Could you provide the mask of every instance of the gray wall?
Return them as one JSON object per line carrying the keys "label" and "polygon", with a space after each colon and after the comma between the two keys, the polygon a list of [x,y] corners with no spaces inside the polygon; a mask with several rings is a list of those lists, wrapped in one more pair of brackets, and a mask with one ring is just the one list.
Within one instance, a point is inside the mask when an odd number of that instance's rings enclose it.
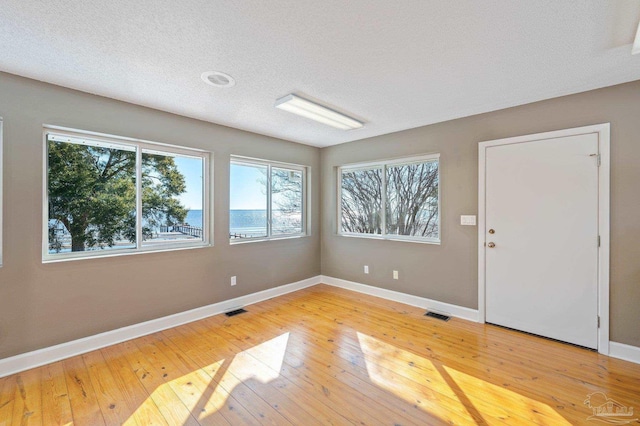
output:
{"label": "gray wall", "polygon": [[[486,140],[606,122],[611,122],[612,176],[611,233],[611,339],[640,347],[640,223],[636,220],[640,206],[640,142],[640,81],[331,147],[322,150],[186,118],[0,73],[0,114],[4,119],[4,267],[0,268],[0,359],[2,358],[216,302],[322,274],[413,294],[472,308],[477,308],[477,228],[459,226],[459,214],[477,214],[477,142]],[[42,124],[52,124],[211,150],[214,154],[213,173],[215,246],[208,248],[47,264],[41,264],[42,182]],[[336,167],[342,164],[434,152],[441,153],[442,245],[433,245],[340,237],[336,236]],[[311,166],[312,190],[311,237],[230,246],[227,239],[228,219],[228,160],[231,153]],[[238,286],[229,287],[229,276],[238,276]],[[400,280],[391,280],[392,269],[400,270]],[[362,274],[362,265],[370,265],[370,275]]]}
{"label": "gray wall", "polygon": [[[320,274],[319,211],[319,149],[186,118],[0,73],[0,115],[4,120],[4,265],[0,270],[0,359],[13,355],[83,337],[315,276]],[[46,264],[41,264],[43,151],[42,124],[50,124],[205,149],[214,152],[213,169],[214,219],[215,243],[213,247],[188,250]],[[311,166],[312,205],[311,237],[230,246],[228,240],[228,182],[230,153]],[[230,288],[231,275],[237,275],[238,285]]]}
{"label": "gray wall", "polygon": [[[478,198],[478,142],[495,139],[607,122],[611,122],[611,340],[636,346],[640,345],[640,204],[640,81],[437,124],[322,149],[322,274],[425,297],[471,308],[477,308],[477,228],[459,225],[460,214],[477,214]],[[441,153],[441,245],[385,241],[337,236],[336,220],[336,167],[343,164],[435,152]],[[392,269],[399,269],[400,280],[392,280]],[[363,274],[363,264],[370,266],[370,275]]]}

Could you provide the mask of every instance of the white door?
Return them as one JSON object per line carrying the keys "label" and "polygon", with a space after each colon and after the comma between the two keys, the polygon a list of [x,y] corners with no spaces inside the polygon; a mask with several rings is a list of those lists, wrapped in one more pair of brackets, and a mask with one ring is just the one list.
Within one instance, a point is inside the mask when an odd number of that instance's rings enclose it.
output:
{"label": "white door", "polygon": [[591,348],[598,348],[598,133],[585,134],[486,147],[485,190],[485,255],[486,321],[524,331]]}

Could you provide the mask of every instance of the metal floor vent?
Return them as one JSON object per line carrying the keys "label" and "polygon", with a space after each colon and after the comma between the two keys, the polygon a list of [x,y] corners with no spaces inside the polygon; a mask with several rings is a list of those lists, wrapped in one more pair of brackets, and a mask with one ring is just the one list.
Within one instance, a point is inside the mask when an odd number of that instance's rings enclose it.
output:
{"label": "metal floor vent", "polygon": [[425,316],[426,316],[438,319],[444,321],[449,321],[451,317],[446,315],[441,314],[429,311],[428,310],[425,314]]}
{"label": "metal floor vent", "polygon": [[242,308],[227,312],[224,314],[229,317],[233,316],[247,312],[245,309]]}

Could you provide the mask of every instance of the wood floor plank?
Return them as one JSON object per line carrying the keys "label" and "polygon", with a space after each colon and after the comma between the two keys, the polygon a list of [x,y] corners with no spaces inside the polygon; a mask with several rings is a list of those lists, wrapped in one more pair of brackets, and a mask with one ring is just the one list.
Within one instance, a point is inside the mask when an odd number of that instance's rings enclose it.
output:
{"label": "wood floor plank", "polygon": [[139,381],[132,368],[126,359],[114,346],[101,349],[101,351],[117,385],[120,389],[124,398],[124,402],[133,414],[133,418],[136,423],[140,425],[156,425],[160,426],[168,424],[156,404]]}
{"label": "wood floor plank", "polygon": [[219,411],[221,399],[210,397],[215,395],[216,386],[211,384],[205,372],[198,368],[189,369],[184,368],[179,357],[173,357],[169,348],[164,345],[159,334],[142,337],[135,342],[138,348],[155,368],[157,373],[162,375],[163,379],[194,415],[200,424],[213,425],[231,425]]}
{"label": "wood floor plank", "polygon": [[16,380],[18,376],[12,375],[4,378],[0,378],[0,426],[11,426],[13,419],[13,409],[15,394],[17,384]]}
{"label": "wood floor plank", "polygon": [[194,416],[175,393],[166,383],[162,376],[150,362],[146,358],[144,354],[140,352],[134,341],[128,341],[113,347],[117,354],[125,356],[139,380],[154,402],[159,409],[167,423],[171,425],[181,424],[182,425],[195,426],[199,424]]}
{"label": "wood floor plank", "polygon": [[42,425],[43,420],[42,415],[42,367],[21,372],[17,376],[16,381],[17,385],[14,399],[13,418],[13,424],[20,425]]}
{"label": "wood floor plank", "polygon": [[65,374],[66,383],[74,422],[79,425],[104,425],[105,421],[96,398],[94,390],[87,369],[81,356],[77,356],[62,361]]}
{"label": "wood floor plank", "polygon": [[42,400],[43,425],[67,425],[72,423],[73,419],[65,377],[64,368],[62,362],[56,362],[43,367]]}
{"label": "wood floor plank", "polygon": [[109,425],[130,424],[138,424],[133,415],[134,413],[127,404],[126,390],[120,386],[114,377],[100,350],[87,353],[82,356],[88,371],[97,400],[106,423]]}
{"label": "wood floor plank", "polygon": [[[584,403],[595,392],[600,402],[607,397],[637,412],[640,407],[640,365],[608,357],[584,349],[492,325],[474,323],[453,317],[448,323],[425,317],[422,309],[331,286],[318,285],[248,306],[245,314],[229,318],[219,315],[0,379],[0,426],[65,424],[84,425],[120,424],[143,425],[311,425],[407,425],[472,424],[553,425],[594,424],[593,409]],[[628,424],[640,424],[635,415]]]}

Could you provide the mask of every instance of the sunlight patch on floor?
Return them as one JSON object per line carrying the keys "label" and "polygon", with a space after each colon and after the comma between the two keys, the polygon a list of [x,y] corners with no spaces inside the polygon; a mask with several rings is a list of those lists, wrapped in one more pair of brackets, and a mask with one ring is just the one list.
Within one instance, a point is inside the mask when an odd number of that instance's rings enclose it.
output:
{"label": "sunlight patch on floor", "polygon": [[177,400],[170,395],[175,393],[191,413],[199,413],[197,417],[201,419],[218,411],[226,405],[230,395],[236,387],[250,380],[255,380],[263,383],[267,383],[279,377],[289,338],[289,332],[250,348],[235,355],[231,362],[227,362],[223,359],[216,362],[169,381],[156,388],[149,398],[144,401],[136,411],[124,424],[137,425],[136,418],[151,418],[143,412],[147,410],[148,403],[160,406],[166,401]]}
{"label": "sunlight patch on floor", "polygon": [[232,392],[235,387],[249,380],[255,380],[263,383],[267,383],[279,377],[287,346],[289,333],[285,334],[250,348],[235,355],[223,376],[219,379],[219,385]]}
{"label": "sunlight patch on floor", "polygon": [[[357,332],[358,341],[365,360],[366,369],[372,383],[409,403],[417,406],[422,410],[446,420],[456,421],[450,418],[450,411],[453,410],[466,417],[470,416],[464,406],[430,362],[413,354],[364,334]],[[420,372],[412,369],[420,368]]]}
{"label": "sunlight patch on floor", "polygon": [[524,418],[529,421],[542,425],[572,425],[555,410],[548,405],[522,395],[518,393],[497,385],[481,380],[452,368],[443,365],[441,366],[466,396],[472,404],[478,406],[485,401],[489,401],[493,406],[500,407],[508,411]]}
{"label": "sunlight patch on floor", "polygon": [[515,423],[526,421],[541,424],[570,425],[565,419],[549,406],[511,391],[466,374],[459,372],[440,363],[434,362],[370,336],[358,332],[357,336],[365,361],[368,374],[372,382],[381,388],[429,413],[448,421],[464,418],[487,424],[501,424],[505,421]]}

